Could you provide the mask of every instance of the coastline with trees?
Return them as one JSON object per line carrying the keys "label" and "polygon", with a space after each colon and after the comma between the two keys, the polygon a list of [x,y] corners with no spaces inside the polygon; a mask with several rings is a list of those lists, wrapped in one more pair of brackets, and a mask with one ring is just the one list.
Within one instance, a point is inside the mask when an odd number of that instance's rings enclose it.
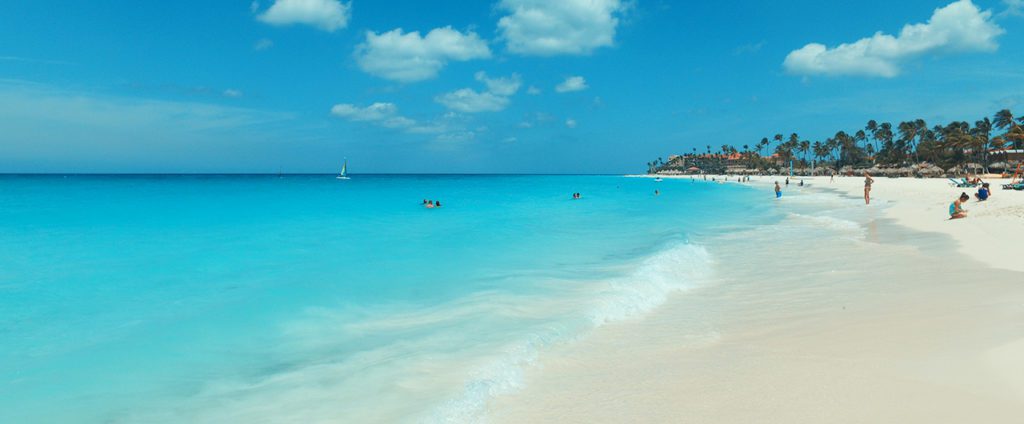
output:
{"label": "coastline with trees", "polygon": [[690,152],[670,156],[668,162],[660,158],[647,164],[649,174],[786,174],[792,168],[794,175],[850,174],[866,170],[880,175],[929,177],[958,176],[968,174],[1013,172],[1024,159],[1024,116],[1017,117],[1007,108],[990,117],[985,117],[974,122],[956,121],[941,125],[929,126],[922,118],[895,124],[871,120],[862,128],[851,131],[841,130],[823,140],[807,140],[792,132],[788,137],[781,133],[739,146],[725,144],[717,147],[706,145],[704,151],[693,147]]}

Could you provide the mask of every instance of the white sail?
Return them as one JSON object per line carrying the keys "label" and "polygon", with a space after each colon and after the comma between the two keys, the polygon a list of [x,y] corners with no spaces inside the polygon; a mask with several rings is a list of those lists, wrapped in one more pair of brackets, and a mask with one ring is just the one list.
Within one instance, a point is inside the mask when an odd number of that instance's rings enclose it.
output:
{"label": "white sail", "polygon": [[344,160],[343,166],[340,173],[337,178],[338,179],[350,179],[347,175],[347,159]]}

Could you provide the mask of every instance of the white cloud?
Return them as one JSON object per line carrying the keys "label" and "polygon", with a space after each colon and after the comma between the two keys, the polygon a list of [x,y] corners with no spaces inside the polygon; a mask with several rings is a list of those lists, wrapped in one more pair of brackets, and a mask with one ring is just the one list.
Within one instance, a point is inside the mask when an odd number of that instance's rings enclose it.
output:
{"label": "white cloud", "polygon": [[570,118],[565,121],[566,128],[567,127],[571,129],[577,127],[577,121],[574,119]]}
{"label": "white cloud", "polygon": [[264,38],[257,41],[253,46],[253,50],[257,51],[261,51],[266,50],[270,48],[274,45],[273,41],[267,38]]}
{"label": "white cloud", "polygon": [[243,92],[239,90],[235,89],[225,89],[222,94],[226,97],[234,98],[238,98],[243,96]]}
{"label": "white cloud", "polygon": [[1003,0],[1004,5],[1005,3],[1006,9],[1000,15],[1004,16],[1008,15],[1012,15],[1019,16],[1024,15],[1024,0]]}
{"label": "white cloud", "polygon": [[458,90],[438,96],[435,100],[444,105],[450,109],[466,113],[494,112],[503,110],[509,104],[509,99],[504,96],[500,96],[490,92],[478,92],[468,88]]}
{"label": "white cloud", "polygon": [[394,103],[380,102],[376,102],[365,108],[360,108],[353,104],[345,103],[335,104],[331,111],[331,115],[353,121],[368,122],[383,122],[397,117],[398,113],[398,108]]}
{"label": "white cloud", "polygon": [[475,74],[475,80],[485,83],[489,92],[499,96],[512,96],[519,90],[522,84],[521,77],[517,74],[513,73],[511,77],[488,78],[485,72],[481,71]]}
{"label": "white cloud", "polygon": [[581,91],[585,90],[589,88],[585,80],[582,76],[574,76],[566,78],[567,79],[555,87],[556,92],[561,93]]}
{"label": "white cloud", "polygon": [[465,113],[494,112],[504,110],[510,102],[509,97],[517,93],[522,84],[521,77],[517,74],[513,74],[509,77],[489,78],[485,72],[481,71],[475,74],[475,79],[487,86],[487,91],[481,92],[468,88],[461,89],[437,96],[434,100],[453,110]]}
{"label": "white cloud", "polygon": [[526,93],[530,95],[537,95],[541,94],[541,90],[535,86],[531,86],[527,89]]}
{"label": "white cloud", "polygon": [[[256,18],[265,23],[279,26],[297,24],[304,24],[313,26],[326,31],[333,31],[346,27],[350,18],[351,8],[351,3],[343,3],[337,0],[276,0],[272,6]],[[259,4],[254,4],[257,8]]]}
{"label": "white cloud", "polygon": [[588,54],[599,48],[613,45],[620,14],[626,10],[626,3],[620,0],[501,0],[497,8],[509,13],[498,21],[498,30],[510,51],[518,54],[548,56],[563,54],[579,55]]}
{"label": "white cloud", "polygon": [[992,11],[982,11],[969,0],[960,0],[936,10],[927,23],[905,25],[897,37],[879,32],[868,38],[830,48],[818,43],[812,43],[790,53],[784,61],[784,66],[790,73],[808,75],[852,75],[894,77],[900,73],[900,62],[906,59],[931,52],[947,52],[994,51],[999,47],[995,39],[1006,31],[991,21]]}
{"label": "white cloud", "polygon": [[445,114],[442,119],[437,119],[422,123],[410,118],[401,115],[397,106],[393,103],[377,102],[365,107],[348,104],[337,104],[332,107],[331,114],[337,117],[356,122],[363,122],[385,128],[400,130],[409,134],[443,136],[450,133],[455,133],[465,130],[455,122],[451,121],[458,116],[454,114]]}
{"label": "white cloud", "polygon": [[487,43],[474,32],[462,33],[449,27],[432,29],[425,37],[417,31],[404,33],[401,28],[379,34],[370,31],[366,33],[366,40],[356,48],[355,57],[360,68],[365,72],[384,78],[402,82],[414,82],[434,78],[449,61],[463,61],[488,58],[492,55]]}

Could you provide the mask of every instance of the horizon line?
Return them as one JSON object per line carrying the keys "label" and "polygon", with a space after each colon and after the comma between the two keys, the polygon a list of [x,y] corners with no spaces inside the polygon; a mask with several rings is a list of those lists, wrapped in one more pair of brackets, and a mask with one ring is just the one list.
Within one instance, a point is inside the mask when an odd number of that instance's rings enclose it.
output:
{"label": "horizon line", "polygon": [[[72,172],[68,173],[60,172],[0,172],[0,176],[335,176],[336,173],[255,173],[241,172],[237,173],[225,172],[196,172],[176,173],[132,172]],[[385,172],[381,173],[368,173],[348,174],[354,176],[478,176],[608,176],[631,175],[645,175],[641,173],[394,173]]]}

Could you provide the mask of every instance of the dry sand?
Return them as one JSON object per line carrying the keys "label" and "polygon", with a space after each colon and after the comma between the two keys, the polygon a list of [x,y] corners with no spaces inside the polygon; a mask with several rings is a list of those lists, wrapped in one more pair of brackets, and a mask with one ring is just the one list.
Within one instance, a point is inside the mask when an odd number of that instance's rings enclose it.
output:
{"label": "dry sand", "polygon": [[[745,259],[718,265],[725,281],[715,286],[677,295],[645,319],[602,327],[582,341],[557,348],[526,373],[525,388],[517,394],[498,398],[491,407],[490,422],[838,423],[1024,423],[1024,278],[1020,246],[1024,239],[1024,192],[1005,191],[995,185],[993,197],[986,203],[968,202],[969,219],[947,221],[947,205],[962,191],[941,180],[876,178],[873,196],[882,218],[872,222],[878,239],[847,241],[807,239],[801,253],[780,252],[776,255],[749,255],[749,245],[718,252],[720,256]],[[834,191],[841,195],[863,197],[863,178],[807,179],[806,192]],[[752,185],[770,192],[773,178],[756,178]]]}

